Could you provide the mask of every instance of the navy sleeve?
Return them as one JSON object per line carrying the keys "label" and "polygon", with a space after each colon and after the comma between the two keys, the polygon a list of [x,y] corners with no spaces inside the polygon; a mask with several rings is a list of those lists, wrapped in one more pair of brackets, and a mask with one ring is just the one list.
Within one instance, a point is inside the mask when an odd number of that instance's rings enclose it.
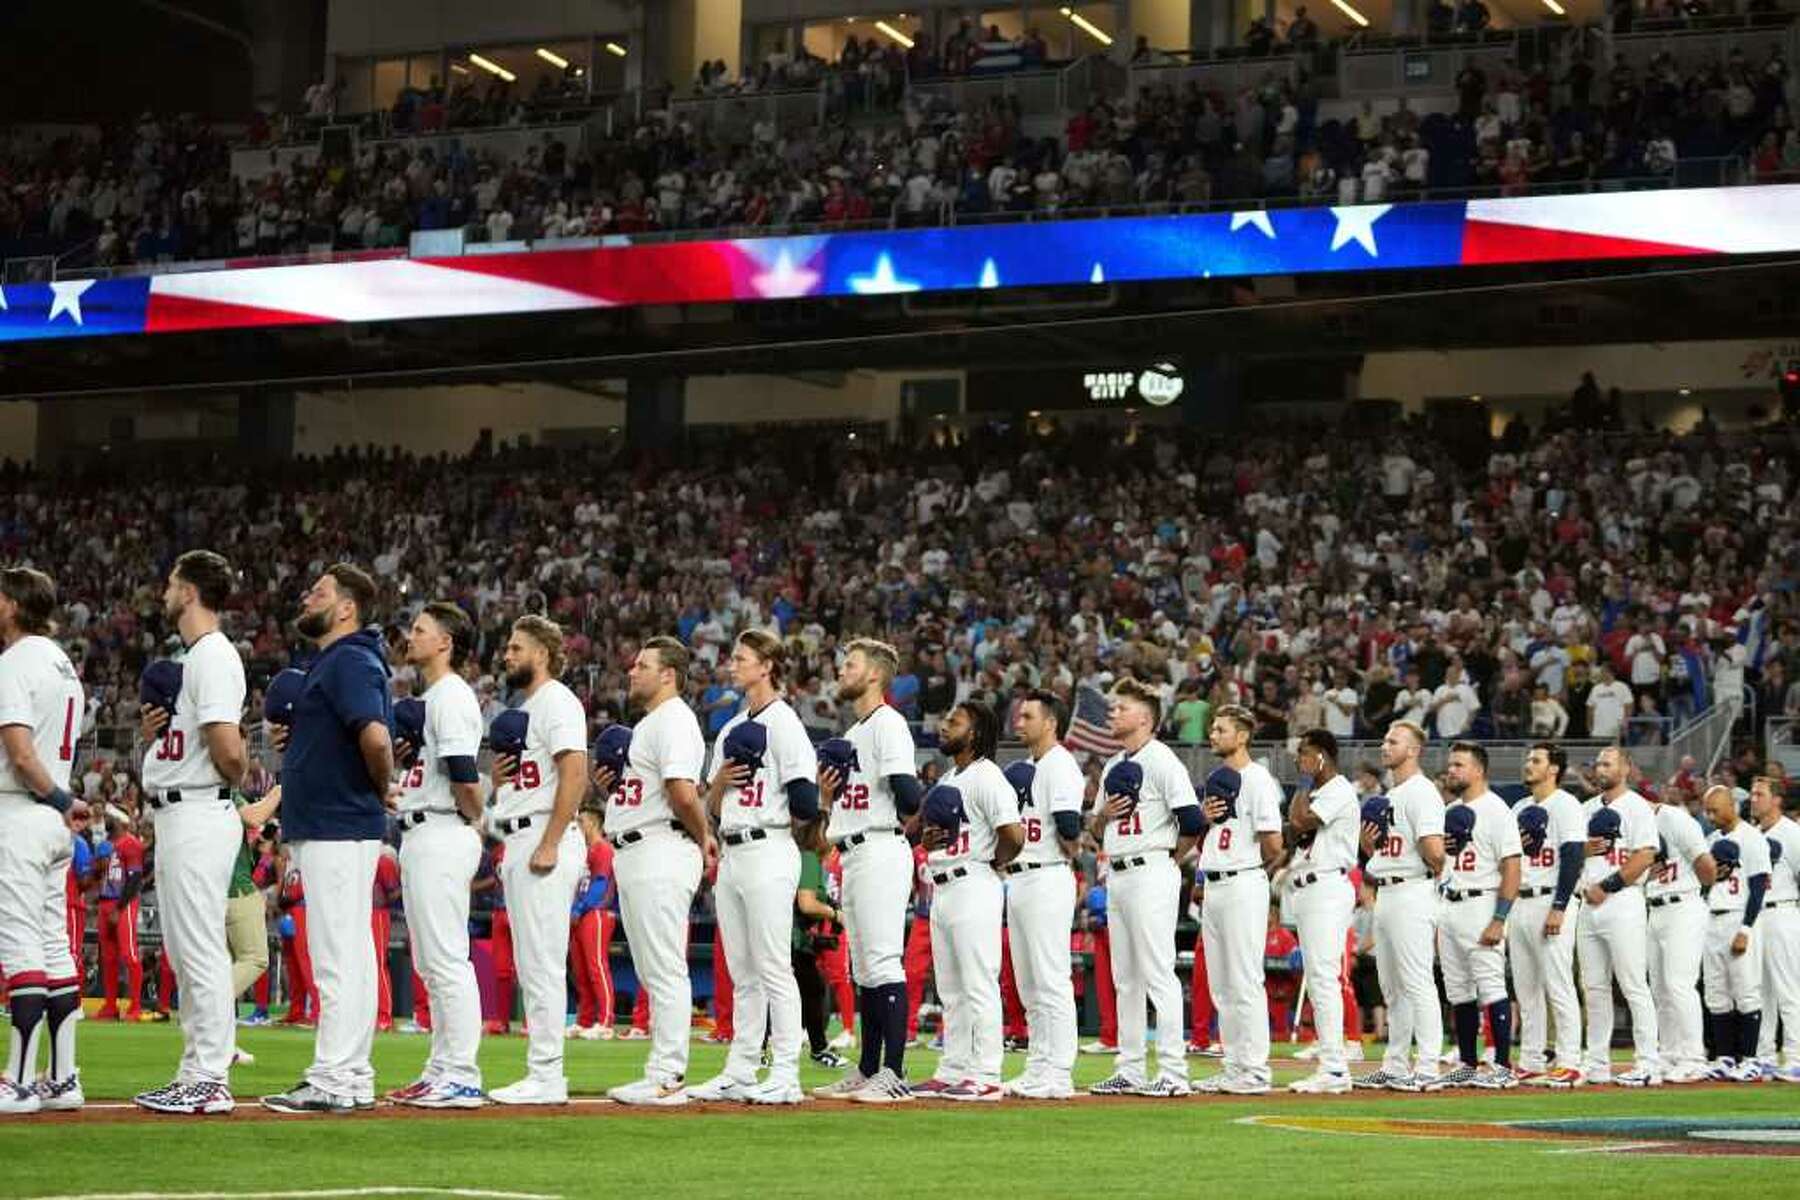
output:
{"label": "navy sleeve", "polygon": [[924,790],[923,786],[915,775],[895,773],[886,777],[895,796],[896,808],[899,815],[904,818],[910,817],[919,810]]}
{"label": "navy sleeve", "polygon": [[1199,806],[1185,805],[1173,810],[1177,820],[1180,835],[1186,837],[1199,837],[1204,830],[1205,822],[1203,811]]}
{"label": "navy sleeve", "polygon": [[794,779],[787,783],[785,789],[790,813],[794,819],[808,821],[816,819],[820,810],[819,791],[815,781],[803,779]]}
{"label": "navy sleeve", "polygon": [[442,759],[447,774],[452,782],[462,784],[471,784],[480,782],[476,760],[473,756],[461,755],[459,756],[448,756]]}
{"label": "navy sleeve", "polygon": [[1078,840],[1081,832],[1080,815],[1074,811],[1066,810],[1053,812],[1053,817],[1058,835],[1061,839],[1072,841]]}
{"label": "navy sleeve", "polygon": [[1750,877],[1747,886],[1747,897],[1743,925],[1747,927],[1753,926],[1762,909],[1764,897],[1770,878],[1767,872]]}
{"label": "navy sleeve", "polygon": [[1560,845],[1558,852],[1558,874],[1553,901],[1553,908],[1559,911],[1565,910],[1570,903],[1584,866],[1585,844],[1581,842],[1568,842]]}
{"label": "navy sleeve", "polygon": [[364,726],[373,722],[388,723],[390,716],[387,681],[384,667],[370,655],[359,654],[334,656],[324,682],[323,693],[342,724],[354,733],[360,733]]}

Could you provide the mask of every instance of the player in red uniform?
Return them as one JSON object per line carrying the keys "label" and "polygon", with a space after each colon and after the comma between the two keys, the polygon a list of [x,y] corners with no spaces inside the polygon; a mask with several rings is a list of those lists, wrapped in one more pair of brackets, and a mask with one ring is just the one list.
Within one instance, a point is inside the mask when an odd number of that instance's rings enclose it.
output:
{"label": "player in red uniform", "polygon": [[610,942],[618,920],[611,908],[614,901],[613,849],[601,833],[601,813],[583,809],[578,820],[587,845],[585,872],[572,910],[570,943],[574,981],[578,996],[577,1023],[571,1035],[586,1040],[605,1040],[614,1037],[614,993],[609,958]]}
{"label": "player in red uniform", "polygon": [[1297,1007],[1303,975],[1297,964],[1299,941],[1294,932],[1280,924],[1279,903],[1271,903],[1264,950],[1265,982],[1271,1028],[1280,1039],[1291,1037],[1297,1015]]}
{"label": "player in red uniform", "polygon": [[377,1031],[388,1032],[393,1030],[392,984],[388,953],[391,934],[393,906],[400,900],[401,884],[397,855],[391,847],[383,846],[377,861],[372,897],[371,928],[374,943],[377,972]]}
{"label": "player in red uniform", "polygon": [[[91,812],[85,810],[70,815],[70,823],[73,829],[73,855],[67,879],[66,902],[66,917],[71,952],[78,974],[83,972],[83,944],[88,912],[87,893],[89,888],[98,881],[101,865],[85,835],[91,823]],[[0,987],[0,997],[5,994]]]}
{"label": "player in red uniform", "polygon": [[1113,981],[1105,877],[1099,876],[1091,885],[1084,877],[1078,912],[1085,913],[1091,952],[1096,1004],[1099,1010],[1098,1040],[1081,1046],[1081,1054],[1117,1054],[1118,1021],[1116,988]]}
{"label": "player in red uniform", "polygon": [[284,967],[289,1000],[289,1008],[281,1023],[289,1026],[317,1022],[319,1001],[312,970],[307,938],[306,907],[303,883],[298,869],[290,864],[285,867],[278,899],[278,908],[293,924],[292,936],[284,937],[283,945]]}
{"label": "player in red uniform", "polygon": [[921,845],[914,847],[914,881],[913,918],[908,934],[903,958],[908,1000],[908,1041],[918,1042],[919,1037],[919,1013],[927,980],[931,973],[933,958],[930,929],[931,883],[925,865],[929,852]]}
{"label": "player in red uniform", "polygon": [[[848,1047],[853,1041],[857,1015],[856,991],[850,976],[849,937],[841,937],[836,947],[818,956],[820,971],[835,998],[841,1025],[840,1036],[832,1042],[833,1048]],[[824,861],[829,895],[833,906],[841,906],[843,879],[841,854],[834,848]]]}
{"label": "player in red uniform", "polygon": [[144,1016],[141,1003],[143,970],[138,951],[137,927],[145,861],[144,844],[131,832],[129,815],[110,805],[106,811],[107,840],[97,852],[105,861],[99,908],[99,943],[104,1002],[93,1018],[97,1020],[120,1020],[120,973],[121,961],[128,976],[124,1020],[140,1020]]}
{"label": "player in red uniform", "polygon": [[[510,1017],[513,1010],[517,979],[510,921],[503,887],[495,886],[492,891],[493,905],[490,938],[490,950],[495,980],[495,1013],[484,1022],[483,1033],[491,1035],[502,1035],[510,1032]],[[485,875],[498,881],[504,854],[504,844],[496,841],[477,874],[478,883]]]}
{"label": "player in red uniform", "polygon": [[1194,944],[1191,989],[1190,1030],[1187,1047],[1187,1053],[1213,1056],[1213,1028],[1218,1013],[1212,1000],[1202,939],[1197,937]]}

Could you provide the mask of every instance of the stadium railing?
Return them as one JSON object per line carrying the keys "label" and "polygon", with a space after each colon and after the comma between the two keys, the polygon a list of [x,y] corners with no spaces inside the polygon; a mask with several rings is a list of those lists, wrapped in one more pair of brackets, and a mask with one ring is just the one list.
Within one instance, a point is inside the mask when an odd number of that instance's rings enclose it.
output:
{"label": "stadium railing", "polygon": [[1779,763],[1790,779],[1800,777],[1800,717],[1771,717],[1765,725],[1765,760],[1770,763]]}

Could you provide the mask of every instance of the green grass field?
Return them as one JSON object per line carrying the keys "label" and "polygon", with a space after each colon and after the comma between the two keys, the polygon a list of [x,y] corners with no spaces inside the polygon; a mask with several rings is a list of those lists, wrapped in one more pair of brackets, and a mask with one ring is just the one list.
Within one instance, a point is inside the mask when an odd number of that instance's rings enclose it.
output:
{"label": "green grass field", "polygon": [[[1438,1096],[1128,1100],[1063,1104],[913,1105],[882,1111],[814,1101],[794,1110],[693,1109],[642,1113],[591,1103],[533,1115],[357,1116],[258,1119],[250,1110],[257,1095],[291,1085],[311,1056],[309,1031],[242,1029],[240,1041],[259,1061],[233,1073],[241,1113],[227,1119],[145,1119],[103,1106],[170,1077],[179,1052],[179,1032],[169,1025],[85,1025],[79,1032],[89,1111],[74,1118],[0,1120],[0,1195],[31,1197],[328,1194],[334,1189],[383,1189],[383,1195],[429,1194],[428,1189],[474,1189],[539,1196],[974,1196],[999,1190],[1018,1196],[1138,1197],[1283,1191],[1309,1196],[1526,1196],[1553,1190],[1576,1196],[1710,1194],[1793,1197],[1800,1189],[1800,1158],[1573,1152],[1568,1144],[1286,1130],[1245,1124],[1241,1118],[1328,1116],[1471,1122],[1579,1117],[1788,1118],[1800,1109],[1800,1088],[1782,1085],[1630,1092],[1617,1089]],[[590,1096],[636,1076],[646,1050],[642,1042],[569,1043],[568,1069],[573,1091]],[[427,1052],[425,1038],[384,1034],[374,1048],[380,1087],[411,1080]],[[491,1086],[522,1074],[524,1040],[486,1039],[481,1060]],[[723,1061],[723,1048],[695,1044],[691,1078],[707,1078]],[[1099,1079],[1111,1060],[1083,1056],[1077,1082]],[[932,1056],[915,1050],[911,1074],[925,1074]],[[1196,1078],[1217,1068],[1212,1060],[1195,1059]],[[1278,1081],[1296,1078],[1301,1068],[1282,1063]],[[832,1077],[809,1066],[808,1087]]]}

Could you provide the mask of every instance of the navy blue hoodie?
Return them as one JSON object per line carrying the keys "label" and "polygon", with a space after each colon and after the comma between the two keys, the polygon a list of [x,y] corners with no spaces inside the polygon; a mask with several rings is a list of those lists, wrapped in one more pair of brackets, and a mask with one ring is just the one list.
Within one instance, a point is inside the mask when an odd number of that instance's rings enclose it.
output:
{"label": "navy blue hoodie", "polygon": [[290,740],[283,757],[281,779],[283,794],[280,817],[284,840],[377,840],[383,837],[387,821],[381,793],[369,776],[359,744],[360,731],[370,722],[391,723],[391,705],[384,642],[379,629],[372,626],[340,639],[319,653],[308,671],[305,687],[295,706]]}

